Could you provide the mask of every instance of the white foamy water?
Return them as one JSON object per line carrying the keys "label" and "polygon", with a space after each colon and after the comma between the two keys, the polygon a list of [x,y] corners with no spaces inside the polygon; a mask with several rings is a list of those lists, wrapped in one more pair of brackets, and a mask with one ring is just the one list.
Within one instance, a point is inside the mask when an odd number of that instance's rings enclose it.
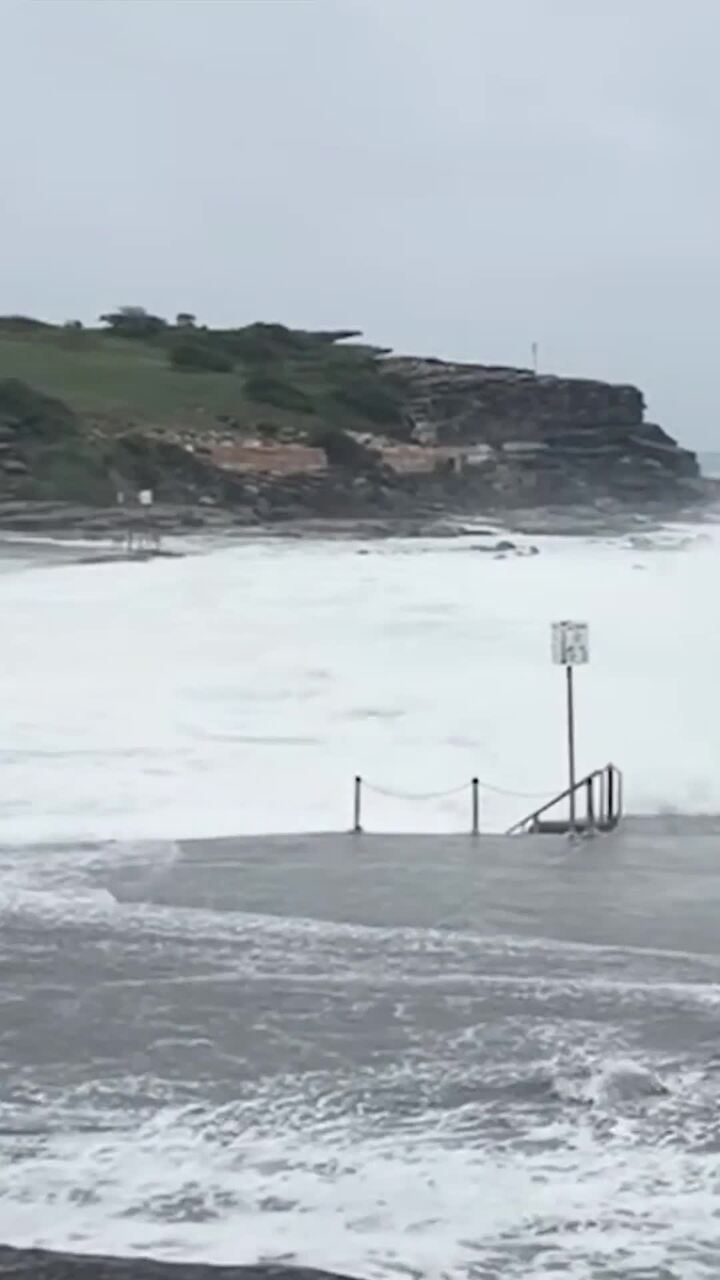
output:
{"label": "white foamy water", "polygon": [[[453,1144],[451,1136],[427,1119],[423,1132],[364,1139],[342,1124],[268,1134],[233,1114],[165,1114],[123,1133],[58,1138],[50,1156],[18,1168],[14,1195],[0,1215],[3,1239],[76,1250],[160,1256],[171,1261],[201,1260],[233,1265],[283,1259],[382,1280],[400,1273],[436,1280],[475,1276],[541,1280],[559,1272],[578,1280],[591,1276],[633,1274],[615,1270],[630,1259],[636,1275],[661,1276],[668,1260],[676,1260],[684,1279],[707,1280],[716,1273],[712,1221],[717,1205],[714,1183],[717,1152],[685,1153],[637,1144],[608,1113],[605,1126],[569,1120],[534,1126],[519,1149]],[[43,1226],[38,1223],[37,1187],[41,1186],[46,1206]]]}
{"label": "white foamy water", "polygon": [[[242,546],[175,561],[68,566],[0,576],[2,697],[0,710],[3,789],[0,833],[6,839],[161,836],[346,828],[350,821],[351,785],[355,772],[395,792],[436,792],[464,784],[475,774],[494,786],[524,795],[483,792],[483,824],[497,830],[533,807],[530,797],[556,791],[565,780],[563,677],[549,662],[549,624],[568,615],[590,621],[593,664],[578,676],[579,766],[583,771],[613,759],[625,770],[631,809],[719,810],[720,685],[718,679],[720,534],[676,529],[665,536],[665,550],[631,549],[624,540],[536,539],[538,557],[497,559],[473,549],[481,540],[371,543],[276,542]],[[369,830],[463,830],[469,822],[469,794],[421,803],[368,793],[364,817]]]}
{"label": "white foamy water", "polygon": [[575,1280],[628,1276],[715,1280],[720,1254],[717,1176],[718,980],[716,836],[661,837],[633,824],[580,848],[565,841],[323,838],[180,842],[146,840],[82,847],[0,846],[0,1164],[0,1241],[25,1246],[227,1263],[287,1260],[377,1280],[409,1275],[436,1280],[547,1280],[560,1272]]}

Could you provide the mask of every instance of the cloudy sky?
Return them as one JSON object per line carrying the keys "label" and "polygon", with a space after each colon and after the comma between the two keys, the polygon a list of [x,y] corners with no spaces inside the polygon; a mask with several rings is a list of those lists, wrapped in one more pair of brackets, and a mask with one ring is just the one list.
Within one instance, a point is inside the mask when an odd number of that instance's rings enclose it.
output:
{"label": "cloudy sky", "polygon": [[0,311],[87,320],[118,304],[142,304],[165,315],[189,309],[209,323],[245,323],[257,318],[307,326],[352,326],[395,349],[480,361],[527,364],[535,340],[544,369],[638,383],[646,390],[650,414],[690,443],[719,448],[717,348],[720,301],[720,0],[0,0],[2,47],[0,159]]}

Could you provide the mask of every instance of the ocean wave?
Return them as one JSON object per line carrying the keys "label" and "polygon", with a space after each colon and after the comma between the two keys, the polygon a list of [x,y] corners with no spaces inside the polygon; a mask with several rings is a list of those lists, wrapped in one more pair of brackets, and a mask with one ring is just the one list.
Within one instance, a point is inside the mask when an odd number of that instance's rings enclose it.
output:
{"label": "ocean wave", "polygon": [[[710,541],[676,557],[636,551],[648,571],[639,576],[618,547],[581,545],[571,539],[543,540],[541,556],[509,566],[430,543],[421,556],[395,543],[363,563],[363,610],[358,610],[354,544],[244,546],[150,566],[151,575],[111,564],[100,578],[72,565],[38,575],[2,574],[5,663],[14,670],[4,705],[5,750],[17,753],[2,816],[5,835],[27,843],[54,838],[179,837],[271,831],[341,830],[348,825],[352,776],[362,772],[409,792],[438,791],[477,774],[508,790],[556,790],[565,775],[559,684],[546,656],[548,620],[565,613],[568,598],[592,626],[594,659],[581,684],[583,768],[622,754],[632,809],[719,812],[720,792],[712,769],[714,725],[720,713],[714,691],[718,530],[704,529]],[[367,798],[367,829],[467,830],[470,801],[416,804],[378,796]],[[483,798],[481,825],[501,830],[523,814],[522,800],[488,793]],[[356,708],[393,708],[394,718],[352,717]],[[393,629],[407,631],[406,661],[398,664]],[[439,626],[425,629],[418,610],[431,611]],[[523,730],[518,734],[512,708],[523,707]]]}
{"label": "ocean wave", "polygon": [[163,1113],[127,1132],[56,1136],[31,1160],[15,1160],[12,1181],[0,1196],[0,1236],[9,1242],[177,1259],[240,1263],[279,1258],[385,1280],[398,1268],[424,1276],[475,1276],[482,1267],[513,1277],[541,1277],[560,1262],[570,1275],[586,1276],[588,1267],[623,1267],[631,1244],[633,1256],[671,1251],[682,1274],[705,1275],[698,1221],[712,1222],[716,1207],[716,1155],[634,1140],[631,1129],[599,1134],[583,1124],[565,1120],[528,1130],[521,1148],[495,1142],[480,1148],[450,1147],[433,1133],[430,1116],[422,1136],[389,1132],[365,1139],[335,1123],[267,1133],[244,1120],[238,1108],[213,1112],[197,1108]]}

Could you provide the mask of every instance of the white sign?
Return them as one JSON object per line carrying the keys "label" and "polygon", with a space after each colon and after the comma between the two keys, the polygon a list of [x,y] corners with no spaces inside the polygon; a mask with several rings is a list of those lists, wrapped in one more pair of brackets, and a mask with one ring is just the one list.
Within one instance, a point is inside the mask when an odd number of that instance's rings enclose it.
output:
{"label": "white sign", "polygon": [[585,664],[589,662],[589,629],[587,624],[570,621],[561,621],[552,624],[552,659],[554,663],[566,666]]}
{"label": "white sign", "polygon": [[149,489],[146,489],[139,491],[138,496],[139,504],[142,506],[151,506],[153,503],[153,491]]}

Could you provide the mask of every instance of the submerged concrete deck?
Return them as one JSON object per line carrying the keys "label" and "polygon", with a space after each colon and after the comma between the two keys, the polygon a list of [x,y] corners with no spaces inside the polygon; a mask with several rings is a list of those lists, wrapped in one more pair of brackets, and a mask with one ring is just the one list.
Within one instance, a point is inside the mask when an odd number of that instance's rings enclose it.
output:
{"label": "submerged concrete deck", "polygon": [[694,949],[714,954],[720,945],[720,816],[657,815],[649,817],[629,817],[614,833],[573,839],[555,835],[317,834],[252,836],[179,842],[178,857],[167,874],[166,902],[189,905],[219,905],[222,898],[244,912],[360,925],[475,930],[493,934],[545,936],[595,944],[687,949],[689,917]]}

